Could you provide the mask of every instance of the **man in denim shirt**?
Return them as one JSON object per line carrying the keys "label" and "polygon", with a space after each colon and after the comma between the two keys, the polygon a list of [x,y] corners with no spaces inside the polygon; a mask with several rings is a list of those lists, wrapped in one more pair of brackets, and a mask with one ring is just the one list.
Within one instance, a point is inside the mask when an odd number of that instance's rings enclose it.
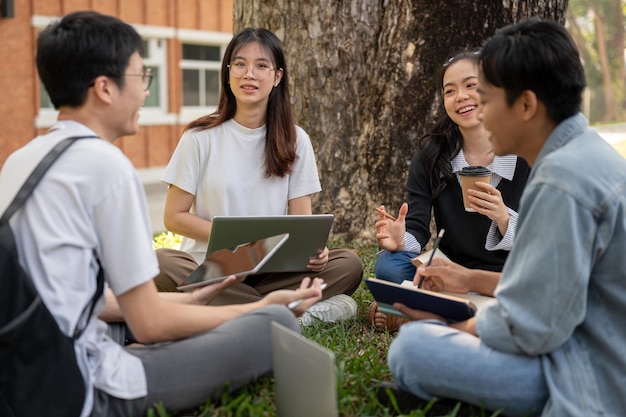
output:
{"label": "man in denim shirt", "polygon": [[[585,82],[584,73],[575,44],[565,29],[555,22],[531,19],[502,29],[482,47],[479,74],[480,112],[497,155],[512,153],[522,157],[533,167],[521,201],[515,242],[499,281],[491,281],[495,299],[467,321],[449,324],[438,317],[397,304],[398,308],[416,321],[403,325],[389,352],[390,369],[401,387],[422,398],[445,397],[461,400],[492,410],[503,409],[506,415],[581,416],[622,416],[626,411],[626,354],[626,258],[626,160],[587,126],[587,121],[579,111]],[[424,287],[450,290],[458,283],[449,280],[453,274],[434,274],[426,268],[421,270],[427,277]],[[480,286],[468,281],[464,283],[469,290]],[[439,262],[438,268],[449,266]]]}

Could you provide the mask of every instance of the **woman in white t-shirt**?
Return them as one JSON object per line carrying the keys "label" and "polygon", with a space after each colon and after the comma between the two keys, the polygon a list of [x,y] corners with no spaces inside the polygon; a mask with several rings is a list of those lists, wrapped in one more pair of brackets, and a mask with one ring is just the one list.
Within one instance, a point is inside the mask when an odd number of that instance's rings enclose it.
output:
{"label": "woman in white t-shirt", "polygon": [[[199,118],[188,125],[161,180],[169,185],[164,214],[164,223],[167,229],[183,236],[181,251],[166,249],[157,250],[162,274],[155,280],[160,291],[175,291],[176,286],[197,267],[206,252],[213,216],[303,215],[312,213],[311,195],[321,190],[313,148],[306,132],[294,123],[289,99],[288,76],[283,48],[279,39],[268,30],[248,28],[236,34],[227,47],[222,65],[220,101],[216,112]],[[269,292],[281,288],[297,288],[303,277],[313,275],[323,278],[327,284],[322,301],[308,310],[313,316],[328,321],[352,317],[356,310],[356,304],[349,296],[355,291],[362,279],[363,265],[356,254],[351,250],[325,248],[320,254],[312,254],[308,267],[310,271],[302,273],[269,273],[250,276],[243,283],[233,287],[214,300],[214,304],[242,303],[258,299]],[[305,315],[304,322],[311,318]]]}

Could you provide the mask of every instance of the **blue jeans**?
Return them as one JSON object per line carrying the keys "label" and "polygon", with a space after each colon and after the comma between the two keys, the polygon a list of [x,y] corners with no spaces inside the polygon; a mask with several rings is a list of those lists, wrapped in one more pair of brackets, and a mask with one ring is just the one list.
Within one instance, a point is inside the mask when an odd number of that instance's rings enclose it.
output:
{"label": "blue jeans", "polygon": [[410,261],[419,254],[412,252],[395,252],[383,251],[378,254],[378,256],[374,266],[375,277],[379,279],[400,283],[405,280],[409,280],[412,281],[416,272],[416,268]]}
{"label": "blue jeans", "polygon": [[542,370],[540,358],[511,354],[495,350],[481,342],[479,338],[452,328],[441,322],[432,320],[411,322],[401,326],[397,337],[393,340],[388,353],[388,363],[393,376],[402,388],[426,400],[430,400],[434,397],[456,399],[493,411],[505,409],[504,414],[510,416],[526,416],[539,415],[548,398],[549,394]]}

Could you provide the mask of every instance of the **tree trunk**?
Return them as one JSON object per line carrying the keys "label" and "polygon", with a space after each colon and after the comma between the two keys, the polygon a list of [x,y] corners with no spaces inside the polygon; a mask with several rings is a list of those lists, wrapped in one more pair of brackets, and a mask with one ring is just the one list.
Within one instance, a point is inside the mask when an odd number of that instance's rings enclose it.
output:
{"label": "tree trunk", "polygon": [[605,113],[603,119],[605,121],[610,121],[617,120],[617,111],[614,97],[610,66],[607,48],[606,33],[604,19],[595,5],[591,5],[594,12],[594,21],[596,37],[598,48],[598,55],[602,72],[602,76],[603,92],[605,104]]}
{"label": "tree trunk", "polygon": [[580,53],[583,62],[587,63],[592,60],[592,53],[591,49],[589,45],[585,39],[583,32],[577,22],[576,17],[571,9],[572,8],[568,8],[566,16],[567,23],[569,26],[569,31],[573,38]]}
{"label": "tree trunk", "polygon": [[498,28],[531,15],[545,16],[564,23],[567,0],[509,0],[485,2],[470,0],[443,1],[439,0],[234,0],[234,31],[248,26],[269,28],[282,39],[286,51],[290,74],[290,85],[296,120],[309,134],[316,152],[323,190],[314,200],[314,212],[335,214],[334,235],[352,239],[373,239],[376,216],[375,207],[384,203],[393,213],[406,198],[405,185],[408,167],[418,139],[437,117],[440,90],[436,84],[437,72],[447,57],[462,49],[477,48]]}
{"label": "tree trunk", "polygon": [[616,56],[614,62],[617,67],[615,79],[618,81],[613,84],[620,90],[617,106],[620,108],[617,111],[617,120],[621,120],[623,116],[623,111],[624,103],[626,103],[626,70],[624,64],[625,32],[624,27],[624,11],[622,7],[622,0],[610,0],[610,12],[612,24],[615,28],[615,32],[612,44],[612,50],[614,50]]}

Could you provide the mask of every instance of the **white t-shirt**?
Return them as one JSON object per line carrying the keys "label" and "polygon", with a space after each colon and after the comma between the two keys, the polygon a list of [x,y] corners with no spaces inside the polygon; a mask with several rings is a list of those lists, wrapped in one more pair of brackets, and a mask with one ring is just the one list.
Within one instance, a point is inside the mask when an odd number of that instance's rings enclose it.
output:
{"label": "white t-shirt", "polygon": [[[163,182],[177,187],[195,196],[192,212],[203,218],[211,220],[216,216],[279,215],[287,214],[288,200],[319,192],[321,188],[313,149],[309,138],[304,130],[296,126],[297,138],[297,159],[293,165],[291,173],[281,178],[274,176],[268,178],[265,174],[265,146],[266,128],[249,129],[231,119],[214,128],[198,131],[185,131],[162,177]],[[208,242],[184,238],[181,247],[200,262],[204,259]]]}
{"label": "white t-shirt", "polygon": [[[144,191],[133,166],[117,147],[105,140],[96,138],[76,141],[50,168],[22,209],[13,216],[10,223],[15,236],[21,264],[30,275],[44,302],[55,318],[63,332],[69,335],[73,332],[84,306],[88,304],[96,289],[97,264],[94,254],[95,250],[105,271],[105,281],[115,294],[119,295],[153,278],[159,271],[158,264],[152,245],[152,237]],[[119,398],[128,399],[138,398],[147,394],[146,378],[141,361],[128,353],[105,334],[107,325],[95,316],[104,308],[104,298],[100,298],[88,327],[75,344],[78,363],[86,382],[87,396],[81,416],[89,415],[93,406],[93,387]],[[0,213],[4,211],[27,176],[46,153],[62,139],[72,136],[96,135],[90,129],[76,122],[64,121],[56,124],[48,134],[36,138],[8,158],[0,174]]]}

